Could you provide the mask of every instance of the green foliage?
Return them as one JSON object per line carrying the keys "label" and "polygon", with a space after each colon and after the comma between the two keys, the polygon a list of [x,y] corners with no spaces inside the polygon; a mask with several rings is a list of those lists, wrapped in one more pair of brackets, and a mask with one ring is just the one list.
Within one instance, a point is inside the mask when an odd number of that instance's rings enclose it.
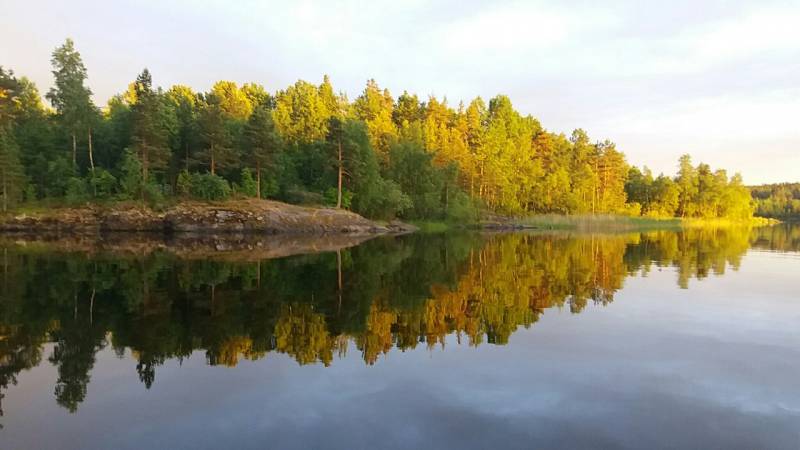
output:
{"label": "green foliage", "polygon": [[176,185],[176,193],[178,196],[185,197],[189,196],[191,194],[192,180],[191,176],[187,170],[182,170],[179,174],[177,178]]}
{"label": "green foliage", "polygon": [[461,191],[456,191],[455,193],[451,194],[445,211],[445,219],[453,223],[468,224],[478,222],[478,209],[472,199],[465,193]]}
{"label": "green foliage", "polygon": [[120,197],[123,199],[134,199],[143,195],[144,181],[142,171],[142,165],[137,156],[132,151],[126,151],[121,161],[119,169],[119,175]]}
{"label": "green foliage", "polygon": [[229,183],[222,177],[208,173],[204,174],[198,174],[196,173],[191,175],[190,193],[193,197],[204,200],[213,201],[224,200],[230,198],[232,192]]}
{"label": "green foliage", "polygon": [[132,120],[132,142],[140,162],[143,180],[149,180],[151,171],[165,169],[170,159],[170,150],[178,131],[178,121],[173,104],[168,97],[163,94],[160,89],[156,91],[152,86],[152,77],[148,70],[144,69],[133,84],[135,98],[131,106]]}
{"label": "green foliage", "polygon": [[87,129],[94,107],[91,102],[92,91],[83,85],[87,77],[87,70],[82,61],[80,54],[75,48],[72,39],[66,39],[65,43],[54,51],[52,55],[53,75],[55,79],[55,86],[48,92],[47,97],[57,112],[60,120],[70,134],[75,135]]}
{"label": "green foliage", "polygon": [[158,206],[162,204],[165,200],[165,187],[152,181],[144,184],[143,189],[143,196],[146,201],[152,206]]}
{"label": "green foliage", "polygon": [[269,167],[273,164],[276,154],[282,150],[283,144],[282,140],[275,127],[272,117],[272,113],[264,105],[256,109],[250,117],[245,126],[243,133],[244,143],[243,156],[248,163],[255,167]]}
{"label": "green foliage", "polygon": [[[722,218],[740,220],[751,218],[754,211],[749,192],[742,184],[741,176],[737,174],[729,179],[724,170],[713,172],[707,164],[701,164],[696,167],[691,164],[691,159],[687,154],[680,158],[678,175],[674,181],[662,174],[654,179],[648,169],[640,170],[635,167],[630,169],[625,186],[625,190],[631,203],[639,205],[641,215],[652,217],[671,217],[675,215],[686,218],[698,218],[709,219]],[[635,214],[635,210],[628,208],[629,214]]]}
{"label": "green foliage", "polygon": [[67,184],[67,180],[75,176],[75,170],[71,163],[64,157],[59,157],[47,163],[45,182],[42,186],[47,197],[61,197],[66,194]]}
{"label": "green foliage", "polygon": [[[319,86],[301,80],[273,95],[257,84],[219,81],[208,92],[198,93],[178,84],[165,91],[153,85],[151,73],[145,68],[126,91],[112,98],[101,116],[91,102],[91,90],[85,86],[87,71],[71,39],[53,52],[55,85],[47,95],[56,112],[47,111],[33,82],[0,68],[0,124],[6,129],[4,164],[16,182],[7,184],[6,199],[17,204],[30,183],[26,198],[80,196],[73,178],[86,174],[90,193],[98,198],[157,200],[173,195],[212,199],[228,198],[233,181],[237,193],[307,204],[335,204],[342,191],[342,206],[368,216],[420,220],[472,221],[478,209],[505,214],[611,214],[695,218],[748,218],[755,209],[740,178],[702,164],[695,167],[687,154],[680,161],[677,176],[653,175],[648,169],[631,168],[613,141],[594,141],[580,128],[568,136],[547,131],[534,117],[516,112],[509,98],[499,94],[487,102],[478,97],[455,108],[433,96],[423,100],[408,91],[396,98],[371,79],[353,103],[335,91],[327,75]],[[757,199],[759,214],[783,218],[800,211],[800,197],[778,191]],[[76,149],[88,148],[90,136],[94,142],[93,159],[76,157]]]}
{"label": "green foliage", "polygon": [[21,199],[26,186],[22,165],[19,156],[19,149],[13,136],[6,126],[0,125],[0,196],[1,210],[5,211],[9,208],[15,206]]}
{"label": "green foliage", "polygon": [[89,174],[89,183],[92,188],[93,195],[98,198],[109,198],[116,193],[117,187],[117,180],[111,173],[104,169],[100,168]]}
{"label": "green foliage", "polygon": [[244,168],[241,172],[240,188],[239,192],[246,196],[251,197],[255,197],[259,195],[258,191],[258,187],[256,181],[253,177],[252,173],[250,169]]}
{"label": "green foliage", "polygon": [[83,203],[89,200],[89,190],[87,181],[85,179],[77,177],[72,177],[67,180],[65,198],[66,202],[73,205]]}
{"label": "green foliage", "polygon": [[796,220],[800,219],[800,183],[783,183],[781,184],[776,184],[757,186],[750,188],[751,193],[757,207],[756,215],[763,217],[774,218],[788,220]]}
{"label": "green foliage", "polygon": [[444,178],[440,170],[433,165],[431,154],[426,152],[421,145],[411,142],[402,142],[392,146],[389,156],[389,163],[386,173],[387,177],[396,182],[402,191],[410,198],[411,206],[404,212],[403,217],[410,219],[433,218],[441,218],[445,213],[442,201],[444,189]]}
{"label": "green foliage", "polygon": [[403,211],[411,207],[411,199],[403,193],[400,186],[394,181],[384,179],[380,174],[377,156],[370,144],[366,126],[363,122],[348,120],[340,124],[334,124],[334,131],[329,138],[330,142],[329,146],[331,155],[337,155],[340,138],[343,151],[343,160],[344,170],[347,175],[347,186],[353,193],[352,207],[354,211],[370,217],[385,218],[393,218]]}
{"label": "green foliage", "polygon": [[[338,189],[333,187],[326,190],[324,196],[324,201],[327,206],[336,206],[338,198]],[[341,206],[346,209],[350,209],[352,205],[353,193],[346,189],[344,189],[342,193],[342,202]]]}

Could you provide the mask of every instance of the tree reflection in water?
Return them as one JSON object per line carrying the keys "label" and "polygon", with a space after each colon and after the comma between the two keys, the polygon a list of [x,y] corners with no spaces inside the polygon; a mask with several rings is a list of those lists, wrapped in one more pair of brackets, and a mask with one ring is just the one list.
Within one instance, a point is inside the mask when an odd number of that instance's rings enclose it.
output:
{"label": "tree reflection in water", "polygon": [[737,269],[749,247],[787,251],[800,250],[800,228],[787,226],[758,229],[697,229],[609,235],[554,234],[483,234],[413,235],[376,239],[354,247],[307,255],[254,260],[252,253],[202,253],[201,257],[177,254],[161,247],[143,252],[120,251],[113,246],[90,250],[55,245],[3,243],[2,297],[0,304],[0,392],[16,381],[17,373],[41,364],[45,343],[54,344],[47,360],[58,368],[58,378],[54,390],[57,403],[74,412],[85,397],[96,353],[109,345],[121,356],[129,349],[141,381],[148,388],[155,382],[158,366],[170,359],[182,359],[203,350],[209,365],[235,366],[241,358],[256,360],[273,351],[290,355],[300,364],[330,364],[353,345],[369,365],[393,349],[444,346],[448,334],[469,345],[506,344],[517,327],[531,327],[548,308],[566,308],[577,315],[589,305],[609,305],[627,276],[645,275],[654,268],[675,267],[679,287],[688,288],[690,280]]}

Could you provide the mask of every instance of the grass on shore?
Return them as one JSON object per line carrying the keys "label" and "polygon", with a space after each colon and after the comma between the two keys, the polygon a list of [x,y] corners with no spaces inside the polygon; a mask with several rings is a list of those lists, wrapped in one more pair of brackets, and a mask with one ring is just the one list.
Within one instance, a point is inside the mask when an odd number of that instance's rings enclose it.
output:
{"label": "grass on shore", "polygon": [[548,214],[523,217],[517,221],[513,221],[525,226],[539,229],[558,230],[579,230],[583,231],[604,230],[619,230],[623,231],[630,230],[657,229],[677,229],[681,227],[681,219],[673,218],[664,218],[634,217],[618,215],[564,215]]}
{"label": "grass on shore", "polygon": [[716,219],[703,219],[635,217],[609,214],[597,215],[569,215],[547,214],[517,217],[509,217],[498,220],[497,216],[487,222],[480,222],[469,224],[440,221],[416,221],[412,223],[423,233],[440,233],[454,229],[479,228],[486,223],[495,223],[507,226],[511,229],[518,227],[523,229],[538,230],[604,232],[629,231],[668,230],[677,230],[689,228],[716,228],[750,226],[765,226],[780,223],[778,220],[756,217],[746,220]]}
{"label": "grass on shore", "polygon": [[660,229],[703,228],[716,228],[750,226],[763,226],[777,224],[777,220],[758,217],[742,220],[719,218],[706,219],[698,218],[668,218],[636,217],[608,214],[610,215],[541,215],[524,217],[519,220],[520,224],[537,228],[557,230],[604,231],[636,231]]}

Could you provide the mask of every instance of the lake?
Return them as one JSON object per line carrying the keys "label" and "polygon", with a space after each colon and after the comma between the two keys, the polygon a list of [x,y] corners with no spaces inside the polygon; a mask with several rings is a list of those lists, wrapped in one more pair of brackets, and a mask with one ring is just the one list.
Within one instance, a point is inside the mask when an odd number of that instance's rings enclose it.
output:
{"label": "lake", "polygon": [[456,233],[354,238],[156,238],[144,236],[32,239],[10,236],[2,239],[2,286],[0,306],[0,449],[276,448],[685,448],[800,449],[800,226],[782,225],[755,229],[698,229],[610,234],[555,233]]}

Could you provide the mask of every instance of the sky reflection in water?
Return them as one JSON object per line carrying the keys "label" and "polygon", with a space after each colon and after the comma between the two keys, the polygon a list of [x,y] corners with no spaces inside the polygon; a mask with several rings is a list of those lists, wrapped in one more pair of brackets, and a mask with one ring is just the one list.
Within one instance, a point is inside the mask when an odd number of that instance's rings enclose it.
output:
{"label": "sky reflection in water", "polygon": [[338,251],[265,260],[223,252],[199,254],[162,246],[96,245],[84,242],[4,244],[0,355],[2,448],[182,448],[395,448],[590,447],[613,448],[797,448],[800,444],[800,346],[797,277],[800,272],[800,228],[785,226],[758,230],[698,230],[610,235],[418,235],[377,239]]}

